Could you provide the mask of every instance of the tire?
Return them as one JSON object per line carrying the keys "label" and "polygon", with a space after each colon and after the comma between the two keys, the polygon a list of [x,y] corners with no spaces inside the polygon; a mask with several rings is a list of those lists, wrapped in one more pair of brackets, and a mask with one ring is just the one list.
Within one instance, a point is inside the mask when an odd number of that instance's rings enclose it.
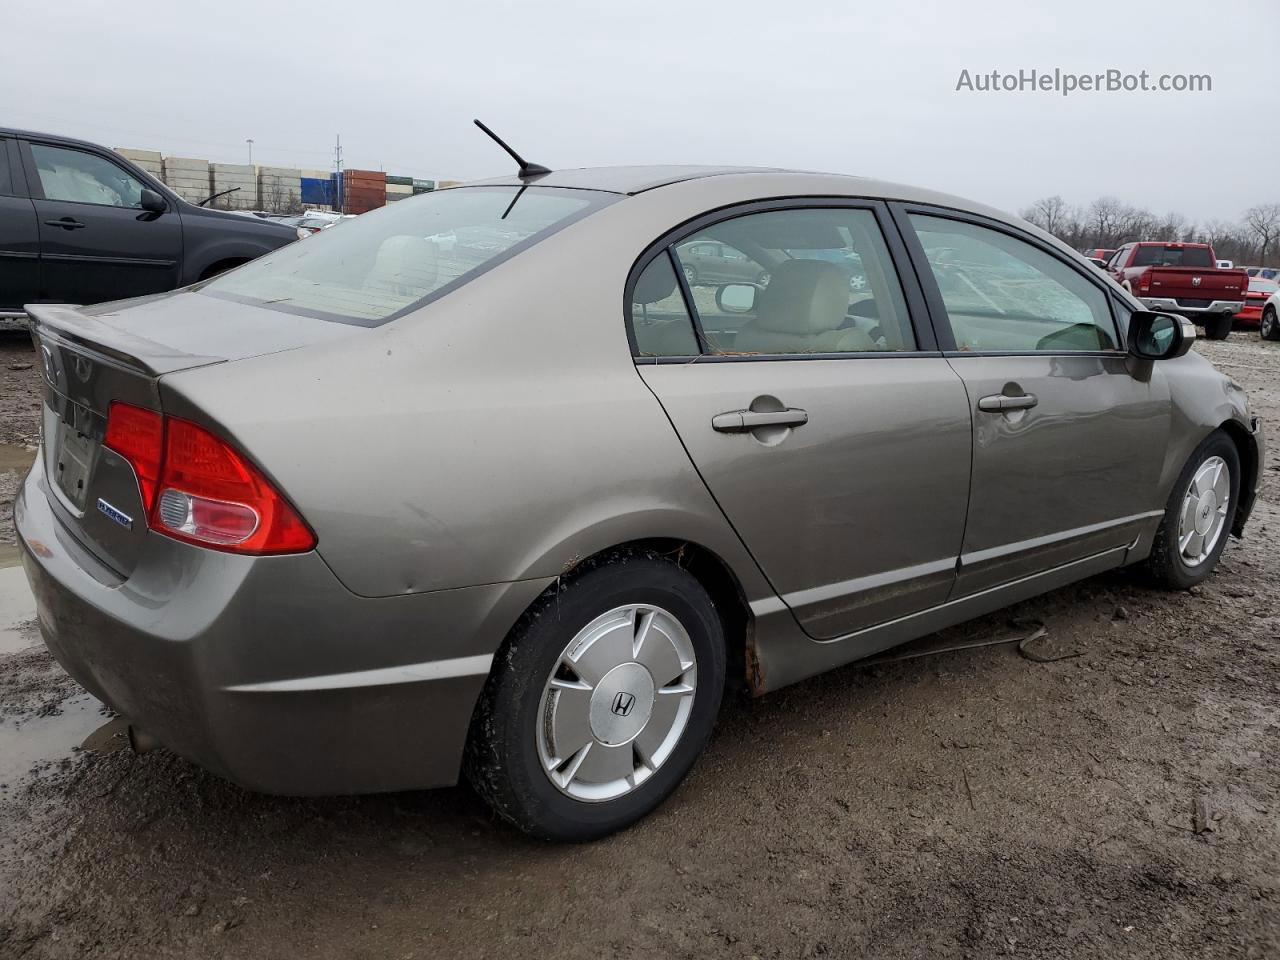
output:
{"label": "tire", "polygon": [[[523,616],[497,655],[473,719],[465,761],[466,778],[499,816],[535,837],[560,841],[587,841],[630,826],[656,808],[679,785],[705,747],[719,709],[725,678],[726,651],[721,621],[707,592],[692,575],[654,552],[618,553],[577,572],[542,598]],[[641,619],[625,620],[637,604],[653,618],[639,652],[631,647]],[[639,675],[634,661],[661,661]],[[586,742],[580,751],[569,733],[561,737],[562,726]],[[681,669],[675,681],[653,674]],[[671,618],[683,633],[664,620],[656,632],[660,614]],[[626,651],[616,667],[610,652]],[[634,771],[619,777],[617,763]]]}
{"label": "tire", "polygon": [[[1205,580],[1214,570],[1233,526],[1238,505],[1241,476],[1241,466],[1236,445],[1222,430],[1215,430],[1200,445],[1188,460],[1174,485],[1148,560],[1148,568],[1157,584],[1170,590],[1184,590]],[[1189,526],[1183,520],[1192,483],[1200,476],[1202,467],[1217,460],[1223,464],[1227,472],[1225,488],[1228,496],[1227,509],[1221,514],[1216,536],[1203,557],[1194,561],[1185,554],[1182,541]],[[1192,529],[1199,530],[1195,522],[1200,515],[1193,512],[1187,515]],[[1220,504],[1220,491],[1212,503],[1215,514]]]}
{"label": "tire", "polygon": [[1274,307],[1268,306],[1264,311],[1260,321],[1259,334],[1262,339],[1274,341],[1280,340],[1280,320]]}
{"label": "tire", "polygon": [[685,265],[682,269],[686,283],[691,288],[697,283],[698,277],[696,270],[691,266]]}
{"label": "tire", "polygon": [[1212,318],[1206,318],[1204,322],[1205,335],[1208,340],[1224,340],[1230,335],[1234,318],[1232,314],[1221,314]]}

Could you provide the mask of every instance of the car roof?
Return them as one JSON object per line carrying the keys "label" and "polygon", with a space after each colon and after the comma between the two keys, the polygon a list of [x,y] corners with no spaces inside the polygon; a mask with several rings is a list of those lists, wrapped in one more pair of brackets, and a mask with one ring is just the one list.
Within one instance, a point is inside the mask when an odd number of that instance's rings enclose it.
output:
{"label": "car roof", "polygon": [[34,139],[54,142],[81,147],[86,147],[98,150],[105,149],[102,144],[94,142],[62,135],[14,128],[0,127],[0,136],[28,139]]}
{"label": "car roof", "polygon": [[511,185],[520,186],[525,184],[576,189],[586,189],[624,194],[636,194],[670,184],[709,177],[745,173],[784,172],[777,168],[762,168],[731,166],[676,165],[654,165],[650,166],[621,166],[589,167],[558,170],[523,181],[515,174],[483,180],[467,182],[466,186],[489,185]]}
{"label": "car roof", "polygon": [[713,179],[750,179],[793,196],[826,194],[921,203],[953,208],[1005,220],[1022,221],[994,208],[956,196],[917,187],[853,175],[824,173],[791,169],[736,166],[699,166],[665,165],[661,166],[625,166],[564,169],[522,180],[516,174],[484,180],[466,182],[447,189],[481,186],[540,186],[601,191],[627,195],[635,195],[672,185]]}

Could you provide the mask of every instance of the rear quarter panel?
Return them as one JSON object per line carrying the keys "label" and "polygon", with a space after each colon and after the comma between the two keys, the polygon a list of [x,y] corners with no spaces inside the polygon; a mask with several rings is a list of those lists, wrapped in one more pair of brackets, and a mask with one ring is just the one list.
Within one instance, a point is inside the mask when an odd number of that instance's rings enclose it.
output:
{"label": "rear quarter panel", "polygon": [[665,414],[636,371],[627,341],[622,302],[627,272],[647,243],[670,226],[672,210],[637,199],[619,202],[536,246],[416,313],[336,343],[185,372],[162,380],[166,410],[215,422],[265,468],[317,532],[320,552],[349,590],[363,596],[386,596],[559,575],[594,552],[631,540],[660,537],[697,542],[722,558],[734,572],[749,601],[772,592],[696,473]]}

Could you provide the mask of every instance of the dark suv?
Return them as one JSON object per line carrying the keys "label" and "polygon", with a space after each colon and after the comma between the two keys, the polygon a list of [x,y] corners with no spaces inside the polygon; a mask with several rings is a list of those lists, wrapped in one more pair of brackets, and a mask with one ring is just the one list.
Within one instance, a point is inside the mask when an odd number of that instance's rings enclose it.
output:
{"label": "dark suv", "polygon": [[57,136],[0,128],[0,316],[20,316],[24,304],[43,302],[94,303],[171,290],[245,262],[299,238],[295,228],[247,216],[207,209],[184,201],[157,180],[112,151],[98,145]]}

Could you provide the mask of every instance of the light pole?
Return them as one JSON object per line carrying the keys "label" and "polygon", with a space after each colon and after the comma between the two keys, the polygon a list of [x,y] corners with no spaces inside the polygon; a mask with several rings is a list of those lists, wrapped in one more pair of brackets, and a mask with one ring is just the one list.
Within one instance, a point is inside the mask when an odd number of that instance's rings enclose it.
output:
{"label": "light pole", "polygon": [[246,143],[248,144],[249,164],[251,167],[253,164],[252,153],[254,140],[251,138],[247,138]]}

